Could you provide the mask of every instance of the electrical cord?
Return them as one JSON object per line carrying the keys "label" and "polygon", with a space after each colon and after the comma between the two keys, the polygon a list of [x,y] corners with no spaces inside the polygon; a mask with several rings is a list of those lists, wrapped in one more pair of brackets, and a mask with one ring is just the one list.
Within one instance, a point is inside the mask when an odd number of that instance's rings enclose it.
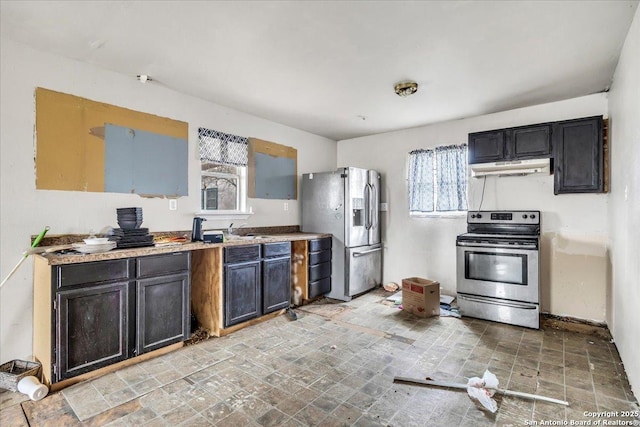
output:
{"label": "electrical cord", "polygon": [[481,199],[480,204],[478,210],[479,211],[481,211],[483,201],[484,197],[486,182],[487,175],[486,177],[486,174],[483,178],[483,185]]}

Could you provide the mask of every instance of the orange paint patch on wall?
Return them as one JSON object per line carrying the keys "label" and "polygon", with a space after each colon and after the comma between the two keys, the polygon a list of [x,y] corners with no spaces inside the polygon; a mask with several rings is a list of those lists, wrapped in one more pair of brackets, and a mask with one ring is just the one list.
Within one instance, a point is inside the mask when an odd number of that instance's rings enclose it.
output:
{"label": "orange paint patch on wall", "polygon": [[103,192],[105,185],[105,165],[104,126],[108,123],[188,140],[188,123],[140,112],[42,88],[37,88],[35,93],[36,103],[36,189]]}

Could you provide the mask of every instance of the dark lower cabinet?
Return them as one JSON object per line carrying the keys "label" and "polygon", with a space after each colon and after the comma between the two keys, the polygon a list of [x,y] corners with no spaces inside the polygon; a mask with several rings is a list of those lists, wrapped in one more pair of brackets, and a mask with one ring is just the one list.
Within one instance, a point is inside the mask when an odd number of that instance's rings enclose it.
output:
{"label": "dark lower cabinet", "polygon": [[224,315],[224,326],[228,327],[288,307],[290,303],[291,263],[291,242],[279,242],[253,245],[247,245],[228,247],[224,249],[224,283],[223,287]]}
{"label": "dark lower cabinet", "polygon": [[260,310],[261,266],[261,262],[258,258],[258,260],[234,264],[225,265],[224,270],[224,300],[225,312],[224,321],[225,327],[231,326],[259,316]]}
{"label": "dark lower cabinet", "polygon": [[332,254],[332,237],[316,239],[308,241],[308,294],[309,298],[314,298],[325,294],[331,292],[331,276],[332,268],[331,264]]}
{"label": "dark lower cabinet", "polygon": [[599,116],[554,123],[553,132],[554,158],[555,165],[554,176],[554,194],[573,193],[594,193],[603,192],[603,118]]}
{"label": "dark lower cabinet", "polygon": [[136,284],[136,308],[137,316],[136,339],[136,354],[142,354],[187,339],[189,334],[189,274],[185,273],[138,280]]}
{"label": "dark lower cabinet", "polygon": [[290,256],[275,258],[266,258],[263,262],[263,277],[262,294],[263,298],[262,311],[265,314],[289,307],[291,295],[291,260]]}
{"label": "dark lower cabinet", "polygon": [[130,315],[129,317],[128,281],[103,285],[89,286],[57,293],[56,300],[57,309],[56,328],[56,363],[53,368],[57,373],[58,381],[69,378],[127,359],[129,354],[128,336]]}
{"label": "dark lower cabinet", "polygon": [[187,251],[153,256],[63,265],[53,267],[51,287],[54,301],[53,347],[51,351],[51,372],[46,372],[45,377],[57,382],[187,339],[190,328],[190,255]]}

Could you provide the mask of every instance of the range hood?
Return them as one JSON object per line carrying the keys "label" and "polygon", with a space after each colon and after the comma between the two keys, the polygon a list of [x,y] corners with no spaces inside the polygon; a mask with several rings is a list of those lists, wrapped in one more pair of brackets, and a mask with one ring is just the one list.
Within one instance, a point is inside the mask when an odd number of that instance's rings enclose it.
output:
{"label": "range hood", "polygon": [[520,160],[473,164],[469,165],[473,177],[489,176],[494,175],[502,176],[525,175],[539,173],[550,174],[550,161],[549,157],[544,159],[538,159]]}

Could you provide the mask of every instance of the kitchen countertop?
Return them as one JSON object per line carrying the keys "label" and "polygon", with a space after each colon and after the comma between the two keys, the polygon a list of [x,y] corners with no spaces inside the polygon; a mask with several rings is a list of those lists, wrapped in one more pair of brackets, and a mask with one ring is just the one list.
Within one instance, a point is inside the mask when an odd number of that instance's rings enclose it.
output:
{"label": "kitchen countertop", "polygon": [[107,252],[95,254],[81,254],[69,253],[59,254],[54,252],[35,255],[46,259],[49,265],[58,265],[117,259],[162,254],[175,252],[201,250],[222,247],[256,244],[316,239],[331,236],[331,234],[323,233],[312,233],[297,232],[283,234],[261,235],[249,240],[243,236],[236,240],[232,240],[222,243],[214,243],[192,242],[167,246],[156,246],[125,249],[114,249]]}

